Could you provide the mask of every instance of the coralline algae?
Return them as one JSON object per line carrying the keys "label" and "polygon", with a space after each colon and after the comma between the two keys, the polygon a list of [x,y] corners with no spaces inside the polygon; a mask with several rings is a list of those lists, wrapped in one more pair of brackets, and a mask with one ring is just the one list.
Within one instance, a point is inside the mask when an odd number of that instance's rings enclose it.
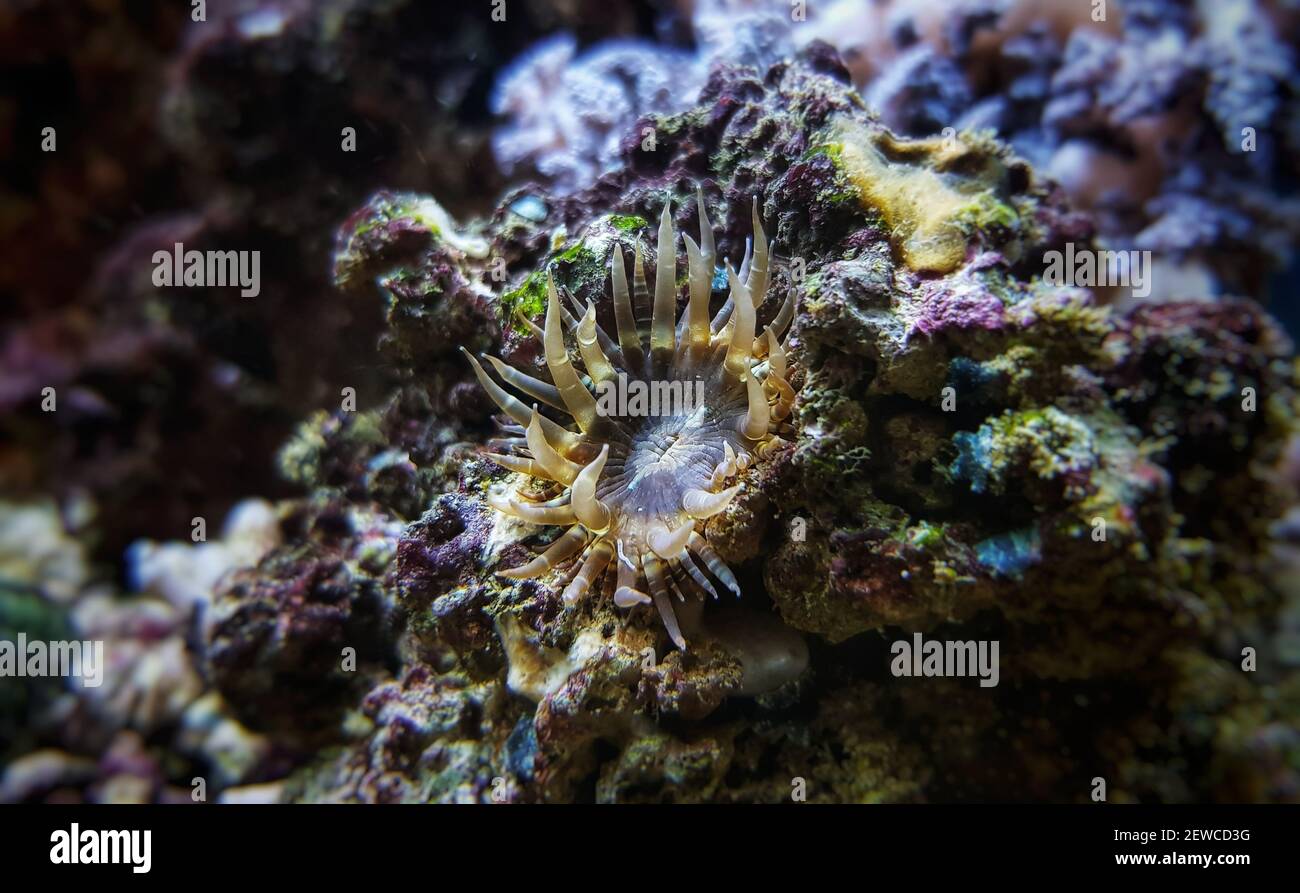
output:
{"label": "coralline algae", "polygon": [[[1072,801],[1087,797],[1041,717],[1074,727],[1085,714],[1098,765],[1118,799],[1288,798],[1294,779],[1275,775],[1251,788],[1245,750],[1211,731],[1230,715],[1266,704],[1259,722],[1286,724],[1295,674],[1279,667],[1227,687],[1220,705],[1193,722],[1182,706],[1194,667],[1230,660],[1220,646],[1276,619],[1282,584],[1252,571],[1269,548],[1264,532],[1295,496],[1276,470],[1295,434],[1297,372],[1290,345],[1265,314],[1245,303],[1176,303],[1124,313],[1097,305],[1089,292],[1043,281],[1044,253],[1078,236],[1078,218],[1062,195],[993,139],[969,134],[917,141],[888,132],[866,112],[832,52],[815,45],[799,58],[764,69],[717,67],[693,109],[648,120],[658,136],[652,152],[629,140],[600,186],[561,195],[533,189],[532,215],[510,213],[517,194],[475,232],[489,245],[485,259],[457,249],[432,228],[376,202],[356,213],[341,235],[345,269],[407,284],[389,295],[389,357],[419,357],[401,394],[373,418],[374,444],[348,444],[336,415],[313,449],[332,468],[348,516],[362,495],[389,516],[412,509],[362,476],[366,456],[402,449],[420,472],[433,507],[407,527],[384,577],[401,671],[375,687],[332,758],[300,768],[288,790],[299,799],[566,800],[594,779],[597,799],[782,800],[794,775],[812,779],[811,799],[872,801],[1014,796]],[[744,487],[699,533],[735,571],[745,596],[727,611],[705,604],[688,651],[678,651],[653,617],[621,612],[608,598],[562,599],[565,576],[512,581],[493,573],[555,542],[528,525],[500,529],[489,503],[508,473],[465,446],[486,440],[486,401],[463,388],[465,369],[431,319],[477,319],[470,340],[542,383],[548,380],[534,333],[550,300],[521,300],[540,269],[579,304],[607,314],[610,240],[648,238],[667,197],[689,195],[698,185],[719,209],[718,255],[743,256],[751,195],[780,242],[771,277],[799,294],[787,350],[796,361],[793,448],[743,471]],[[978,699],[951,679],[903,689],[890,678],[882,644],[895,630],[1000,641],[1000,683]],[[1148,768],[1186,745],[1214,755],[1209,773],[1156,784]],[[1160,745],[1137,745],[1138,714],[1111,707],[1079,708],[1102,691],[1141,693]],[[903,714],[924,725],[957,709],[971,719],[954,739],[901,731],[887,717]],[[1019,768],[1028,753],[1043,769],[1026,787]],[[1035,716],[1026,716],[1009,690],[1034,693]],[[504,258],[508,277],[494,281],[486,258]],[[963,754],[978,752],[985,768],[969,774]],[[1254,411],[1242,409],[1244,387],[1259,395]],[[674,305],[689,291],[687,279],[673,281]],[[418,732],[398,749],[405,716]]]}
{"label": "coralline algae", "polygon": [[[1112,800],[1296,800],[1300,667],[1294,659],[1295,535],[1300,370],[1290,341],[1254,302],[1192,294],[1132,309],[1044,279],[1046,252],[1096,243],[1093,217],[1043,174],[1063,146],[1037,144],[1045,118],[1079,127],[1097,90],[1107,125],[1125,124],[1164,94],[1118,95],[1119,74],[1092,63],[1145,51],[1131,35],[1154,24],[1144,13],[1083,38],[1071,20],[1020,28],[1016,2],[998,5],[999,38],[959,41],[916,4],[887,4],[899,27],[872,38],[894,46],[845,58],[817,39],[790,55],[774,22],[738,28],[733,48],[714,31],[701,52],[716,63],[671,98],[652,84],[631,107],[608,109],[621,136],[587,143],[574,164],[554,163],[555,184],[520,186],[481,219],[457,221],[432,195],[377,192],[339,230],[333,267],[339,290],[383,313],[378,359],[398,381],[384,398],[309,416],[279,451],[279,470],[302,491],[262,515],[261,533],[202,548],[140,545],[135,552],[142,591],[129,600],[92,582],[52,518],[17,514],[45,533],[38,572],[5,551],[18,580],[58,582],[58,595],[39,601],[51,628],[67,623],[123,644],[102,700],[62,699],[60,710],[87,721],[103,760],[39,751],[10,763],[0,793],[23,800],[75,785],[104,800],[171,800],[187,796],[144,736],[221,767],[211,778],[216,798],[344,802],[785,801],[797,776],[813,801],[1085,800],[1079,777],[1106,776]],[[570,342],[540,346],[533,330],[578,331],[578,356],[593,344],[586,308],[613,332],[609,249],[653,239],[653,220],[698,191],[715,214],[716,255],[742,267],[756,212],[773,238],[771,290],[793,295],[785,385],[746,393],[733,415],[746,421],[790,395],[788,445],[727,474],[743,484],[717,511],[692,515],[690,531],[733,572],[742,599],[673,604],[690,647],[679,649],[656,611],[624,611],[597,591],[566,600],[570,562],[551,552],[556,572],[518,580],[497,574],[556,547],[554,533],[496,510],[507,487],[540,505],[555,496],[485,454],[494,410],[456,348],[492,354],[541,394],[559,388]],[[889,672],[889,642],[914,638],[998,641],[998,686],[942,677],[902,683]],[[1102,219],[1106,236],[1128,235],[1224,186],[1175,190],[1167,177],[1136,223]],[[1004,105],[985,107],[991,87],[957,83],[987,52],[1020,65]],[[551,125],[516,108],[496,144],[532,165]],[[1031,164],[985,132],[925,133],[953,113],[999,122]],[[688,273],[655,277],[674,320],[708,287]],[[1257,82],[1242,59],[1211,109],[1250,107]],[[534,436],[554,414],[540,408],[518,423],[532,462],[569,476]],[[528,91],[537,56],[500,90],[503,111]],[[559,79],[587,63],[561,43],[546,69]],[[759,333],[782,312],[772,300],[735,319]],[[182,584],[198,574],[216,581],[209,598]],[[1239,670],[1247,646],[1265,657],[1251,674]],[[1040,65],[1028,48],[1072,47]],[[1192,251],[1224,244],[1216,222]],[[5,593],[0,620],[28,606]],[[1170,79],[1182,82],[1176,54],[1165,52]],[[1198,171],[1218,152],[1195,150]]]}

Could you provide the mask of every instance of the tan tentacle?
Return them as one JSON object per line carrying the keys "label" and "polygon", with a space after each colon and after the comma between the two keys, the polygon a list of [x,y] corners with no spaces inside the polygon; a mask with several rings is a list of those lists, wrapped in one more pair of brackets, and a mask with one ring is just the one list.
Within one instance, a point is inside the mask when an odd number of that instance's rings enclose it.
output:
{"label": "tan tentacle", "polygon": [[755,323],[755,311],[750,295],[733,270],[728,266],[728,276],[734,303],[733,322],[735,327],[729,344],[724,362],[724,369],[730,378],[737,379],[748,373]]}
{"label": "tan tentacle", "polygon": [[581,550],[587,539],[587,532],[580,526],[575,525],[554,541],[546,551],[526,564],[516,568],[498,571],[498,575],[513,579],[527,579],[541,576]]}
{"label": "tan tentacle", "polygon": [[653,552],[647,552],[642,558],[642,566],[656,606],[660,614],[670,638],[679,649],[685,650],[686,644],[675,615],[667,589],[663,563]]}
{"label": "tan tentacle", "polygon": [[694,528],[694,521],[686,521],[675,530],[664,528],[653,531],[648,539],[648,544],[653,552],[663,559],[669,559],[674,558],[685,549],[689,536]]}
{"label": "tan tentacle", "polygon": [[502,379],[524,393],[557,409],[567,411],[558,391],[553,385],[526,374],[505,363],[495,356],[483,355]]}
{"label": "tan tentacle", "polygon": [[756,451],[759,457],[766,458],[776,451],[789,445],[789,442],[778,436],[774,436],[764,441],[758,445]]}
{"label": "tan tentacle", "polygon": [[571,363],[563,339],[561,325],[559,297],[553,280],[548,273],[548,309],[544,328],[545,342],[545,359],[552,378],[563,402],[578,424],[579,428],[584,432],[590,429],[596,418],[595,399],[579,378]]}
{"label": "tan tentacle", "polygon": [[572,604],[588,591],[608,565],[614,554],[613,546],[606,540],[599,540],[591,547],[576,575],[563,592],[562,599],[566,604]]}
{"label": "tan tentacle", "polygon": [[765,336],[762,340],[766,341],[766,352],[768,363],[769,374],[774,375],[778,378],[783,379],[787,378],[787,360],[785,352],[781,346],[774,331],[769,327],[765,332]]}
{"label": "tan tentacle", "polygon": [[[462,346],[460,350],[470,362],[476,377],[493,402],[510,418],[521,426],[529,425],[532,413],[531,409],[522,402],[508,393],[489,377],[477,360]],[[566,453],[578,447],[582,442],[580,435],[565,429],[543,416],[541,420],[542,427],[549,441],[555,444],[560,451]]]}
{"label": "tan tentacle", "polygon": [[711,478],[711,483],[717,485],[736,474],[736,453],[729,442],[724,442],[724,459],[716,465]]}
{"label": "tan tentacle", "polygon": [[533,477],[552,480],[534,460],[516,455],[492,453],[483,453],[484,456],[507,470],[524,474]]}
{"label": "tan tentacle", "polygon": [[580,322],[575,336],[581,357],[587,372],[595,384],[614,379],[618,375],[602,348],[597,335],[598,328],[595,319],[595,306],[589,304]]}
{"label": "tan tentacle", "polygon": [[610,510],[595,494],[598,481],[609,455],[609,445],[605,444],[596,458],[579,472],[572,484],[572,502],[577,519],[594,534],[602,534],[608,530],[611,516]]}
{"label": "tan tentacle", "polygon": [[770,374],[764,385],[770,384],[776,393],[776,402],[771,411],[771,419],[776,422],[781,422],[789,416],[796,396],[792,386],[784,379]]}
{"label": "tan tentacle", "polygon": [[619,345],[624,357],[631,365],[632,371],[640,371],[644,357],[629,294],[623,255],[621,246],[615,243],[611,261],[611,274],[616,326]]}
{"label": "tan tentacle", "polygon": [[742,485],[738,484],[718,492],[713,492],[697,489],[687,490],[683,497],[683,509],[692,519],[701,520],[711,517],[725,509],[741,489]]}
{"label": "tan tentacle", "polygon": [[688,543],[688,549],[703,561],[711,573],[720,580],[733,592],[738,596],[742,595],[739,586],[734,576],[724,562],[699,534],[695,532]]}
{"label": "tan tentacle", "polygon": [[688,271],[690,291],[686,319],[686,336],[692,348],[703,348],[709,344],[711,333],[709,325],[709,301],[711,294],[713,272],[710,264],[704,257],[702,251],[687,234],[684,238],[688,261]]}
{"label": "tan tentacle", "polygon": [[529,330],[537,339],[540,344],[544,339],[544,335],[542,329],[527,316],[523,313],[522,309],[516,309],[515,314],[516,318],[526,326]]}
{"label": "tan tentacle", "polygon": [[639,561],[639,555],[634,558],[626,555],[622,550],[622,545],[620,540],[616,546],[617,564],[617,584],[613,598],[616,605],[621,608],[627,608],[639,604],[651,602],[649,595],[638,589],[639,575],[636,561]]}
{"label": "tan tentacle", "polygon": [[711,223],[708,218],[702,188],[697,185],[696,195],[698,220],[700,231],[700,248],[704,259],[712,271],[716,261],[715,239]]}
{"label": "tan tentacle", "polygon": [[535,524],[547,525],[568,526],[578,522],[572,506],[548,506],[523,504],[513,499],[489,495],[486,500],[490,506],[504,514]]}
{"label": "tan tentacle", "polygon": [[635,244],[633,270],[633,302],[638,338],[644,352],[648,350],[651,324],[651,300],[644,265],[644,253],[640,241]]}
{"label": "tan tentacle", "polygon": [[526,438],[536,466],[542,469],[546,477],[567,485],[572,483],[581,469],[580,466],[563,456],[549,443],[541,426],[541,417],[535,406],[526,432]]}
{"label": "tan tentacle", "polygon": [[769,252],[768,243],[760,221],[757,196],[753,198],[752,219],[754,246],[754,256],[746,282],[755,310],[761,305],[765,297],[769,278]]}
{"label": "tan tentacle", "polygon": [[672,224],[670,203],[665,203],[658,232],[655,285],[651,330],[651,351],[656,374],[662,374],[671,366],[673,352],[675,348],[676,264],[675,237]]}
{"label": "tan tentacle", "polygon": [[791,287],[776,316],[766,328],[765,332],[772,332],[775,338],[779,339],[793,318],[796,298],[795,289]]}
{"label": "tan tentacle", "polygon": [[758,440],[767,434],[770,417],[770,409],[762,387],[753,373],[749,372],[744,376],[748,401],[747,413],[738,423],[737,428],[748,440]]}
{"label": "tan tentacle", "polygon": [[677,560],[678,564],[699,587],[716,599],[719,597],[717,590],[707,578],[696,564],[688,550],[682,553]]}

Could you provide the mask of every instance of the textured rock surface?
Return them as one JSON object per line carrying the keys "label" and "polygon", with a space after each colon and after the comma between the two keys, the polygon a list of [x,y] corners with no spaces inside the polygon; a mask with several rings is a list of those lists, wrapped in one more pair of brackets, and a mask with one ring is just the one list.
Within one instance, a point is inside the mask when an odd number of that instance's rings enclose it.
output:
{"label": "textured rock surface", "polygon": [[[405,621],[402,675],[372,690],[339,757],[301,769],[291,790],[302,799],[786,800],[797,777],[816,800],[1086,799],[1079,777],[1107,776],[1113,799],[1294,799],[1294,662],[1273,650],[1287,588],[1272,562],[1271,528],[1296,495],[1284,461],[1295,433],[1297,372],[1292,347],[1269,317],[1249,302],[1184,303],[1122,311],[1099,306],[1088,292],[1043,283],[1042,253],[1071,239],[1088,239],[1086,223],[1037,172],[987,136],[915,141],[889,133],[865,110],[832,52],[815,44],[797,60],[762,69],[723,66],[714,70],[694,109],[644,120],[658,135],[653,152],[629,137],[619,167],[588,189],[555,196],[536,186],[508,195],[490,219],[446,233],[382,197],[353,216],[340,235],[343,284],[360,268],[381,282],[390,325],[383,351],[410,370],[410,383],[386,411],[385,430],[427,444],[412,474],[445,491],[403,535],[384,584]],[[611,237],[651,235],[646,222],[670,198],[685,230],[693,187],[701,183],[720,229],[719,254],[740,256],[748,201],[755,195],[781,246],[777,290],[796,289],[800,302],[789,347],[798,366],[795,444],[750,473],[744,494],[707,526],[707,540],[738,568],[744,599],[706,607],[704,622],[732,632],[675,652],[650,616],[594,599],[563,607],[553,578],[509,583],[490,570],[520,562],[547,534],[487,512],[481,494],[504,473],[464,447],[486,436],[486,402],[463,387],[468,371],[451,355],[459,340],[499,350],[521,369],[541,368],[521,315],[540,319],[539,269],[609,313],[603,269]],[[947,639],[998,639],[1002,681],[992,690],[963,679],[900,679],[889,675],[889,643],[916,632]],[[779,659],[759,620],[802,635],[809,667],[775,692],[751,696],[744,673]],[[368,493],[356,460],[339,467],[330,446],[318,450],[343,492]],[[1239,669],[1245,645],[1262,655],[1258,672]],[[333,417],[310,426],[327,438],[348,421]],[[415,434],[444,426],[441,441]]]}
{"label": "textured rock surface", "polygon": [[[100,697],[0,687],[4,800],[186,801],[195,774],[222,800],[558,802],[782,802],[801,789],[812,801],[1086,800],[1088,778],[1106,777],[1111,801],[1300,800],[1300,535],[1295,506],[1300,485],[1299,372],[1292,343],[1255,302],[1255,277],[1216,267],[1218,301],[1195,289],[1135,308],[1043,281],[1045,251],[1203,218],[1185,249],[1211,258],[1271,217],[1214,198],[1243,178],[1263,189],[1276,169],[1164,190],[1134,216],[1114,215],[1054,163],[1067,146],[1038,146],[1044,121],[1114,139],[1228,44],[1209,35],[1139,92],[1120,90],[1152,18],[1085,36],[1068,21],[1049,33],[1006,31],[992,47],[942,40],[925,14],[908,44],[853,56],[811,39],[793,56],[781,28],[748,17],[728,35],[716,3],[698,4],[699,46],[697,100],[665,99],[649,81],[617,110],[619,138],[580,142],[580,159],[548,159],[516,131],[519,164],[555,178],[498,192],[498,180],[449,177],[488,150],[485,127],[426,170],[383,164],[367,178],[266,164],[257,140],[226,132],[232,59],[281,71],[251,113],[294,107],[267,138],[278,145],[337,106],[371,108],[382,139],[456,131],[398,52],[375,74],[361,62],[429,23],[412,4],[335,3],[287,17],[267,41],[244,40],[235,17],[215,39],[184,42],[185,76],[168,82],[167,146],[204,171],[191,214],[147,224],[114,251],[146,255],[156,241],[276,233],[290,249],[272,299],[247,310],[245,336],[209,330],[212,295],[177,302],[104,272],[124,301],[63,309],[7,332],[4,368],[33,368],[0,393],[17,446],[0,456],[23,501],[0,508],[0,626],[105,637],[118,660]],[[673,649],[652,611],[590,598],[565,606],[558,576],[515,582],[494,575],[547,544],[554,531],[501,519],[483,498],[508,475],[481,455],[493,411],[456,349],[491,352],[544,376],[530,326],[542,313],[546,272],[608,319],[607,253],[614,241],[652,240],[651,222],[670,200],[679,232],[696,233],[691,197],[700,186],[715,220],[720,257],[741,258],[754,197],[779,248],[763,326],[792,291],[793,443],[745,472],[743,493],[704,532],[745,592],[707,605],[689,650]],[[206,462],[214,480],[238,479],[250,456],[266,460],[239,488],[274,499],[252,540],[236,524],[205,546],[177,542],[208,493],[156,486]],[[1000,683],[891,675],[891,643],[913,636],[1000,642]],[[1194,115],[1230,118],[1255,92],[1247,58]],[[301,75],[342,69],[389,100],[326,90],[292,103]],[[72,426],[52,433],[34,400],[52,374],[71,396]],[[285,359],[281,374],[253,383],[224,352],[237,342]],[[140,536],[128,584],[89,562]],[[996,117],[1011,146],[973,129],[934,133],[952,115]],[[965,82],[990,51],[1024,89]],[[318,312],[330,321],[323,355],[304,342],[300,319]],[[53,485],[56,468],[90,454],[93,474]],[[1186,171],[1210,170],[1223,151],[1196,144]],[[368,23],[336,34],[322,26],[330,8]],[[619,60],[598,54],[572,62],[591,78]],[[340,387],[362,384],[355,411],[335,408]],[[223,217],[208,205],[233,194],[240,202]],[[556,107],[571,114],[582,80]],[[1283,111],[1263,110],[1272,139]],[[66,347],[69,331],[98,348]],[[1261,243],[1246,268],[1275,253]]]}

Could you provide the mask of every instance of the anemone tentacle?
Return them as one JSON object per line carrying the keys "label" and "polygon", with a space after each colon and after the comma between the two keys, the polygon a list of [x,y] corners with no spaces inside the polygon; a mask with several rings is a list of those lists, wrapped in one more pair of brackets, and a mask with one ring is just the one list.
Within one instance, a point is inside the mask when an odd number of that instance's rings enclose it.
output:
{"label": "anemone tentacle", "polygon": [[[497,572],[510,579],[540,577],[567,566],[562,600],[569,605],[590,592],[610,591],[618,607],[654,604],[673,643],[685,650],[686,637],[672,604],[674,598],[719,596],[709,575],[740,596],[735,576],[702,535],[704,521],[725,510],[744,486],[731,480],[786,443],[780,436],[794,401],[789,357],[779,339],[793,318],[794,294],[787,294],[775,317],[760,334],[755,319],[766,298],[774,246],[763,231],[756,199],[752,209],[753,229],[739,273],[726,263],[727,298],[714,317],[710,315],[716,244],[701,190],[696,190],[699,242],[685,235],[688,299],[685,314],[678,320],[676,240],[670,206],[665,203],[658,228],[652,293],[639,243],[633,253],[633,282],[629,290],[623,250],[616,242],[609,258],[615,339],[597,324],[595,305],[583,305],[548,278],[545,323],[528,325],[541,344],[550,383],[524,373],[493,357],[485,357],[500,380],[526,397],[521,400],[495,381],[474,357],[465,352],[477,379],[508,419],[486,455],[507,470],[557,484],[562,495],[542,502],[517,494],[488,500],[493,509],[522,521],[568,528],[541,554],[521,566]],[[633,382],[679,398],[652,416],[619,403],[616,412],[605,411],[593,391]],[[576,430],[541,413],[541,404],[572,417]],[[585,379],[569,353],[571,339]]]}

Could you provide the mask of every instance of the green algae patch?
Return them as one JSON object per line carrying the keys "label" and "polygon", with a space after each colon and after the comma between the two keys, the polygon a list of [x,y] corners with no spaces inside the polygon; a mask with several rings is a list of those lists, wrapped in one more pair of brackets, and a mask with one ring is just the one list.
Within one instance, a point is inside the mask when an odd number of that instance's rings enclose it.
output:
{"label": "green algae patch", "polygon": [[640,234],[648,225],[647,219],[639,215],[607,214],[596,218],[579,232],[575,238],[558,240],[546,267],[553,275],[558,286],[567,289],[581,300],[600,300],[605,291],[610,267],[610,259],[616,243],[621,245],[626,256],[631,256]]}
{"label": "green algae patch", "polygon": [[607,273],[607,252],[602,253],[601,248],[606,247],[604,238],[588,238],[585,233],[582,238],[555,255],[548,267],[555,277],[557,284],[577,294],[585,294],[598,291]]}
{"label": "green algae patch", "polygon": [[956,270],[965,260],[968,241],[975,232],[996,231],[1005,236],[1019,231],[1020,216],[1016,209],[995,194],[1006,170],[994,154],[995,144],[961,138],[907,140],[842,117],[833,127],[823,150],[836,162],[866,209],[877,211],[890,231],[891,241],[912,270],[943,274]]}
{"label": "green algae patch", "polygon": [[954,216],[954,222],[963,233],[971,235],[981,232],[995,232],[1012,233],[1019,232],[1020,218],[1016,210],[990,193],[983,193],[959,209]]}
{"label": "green algae patch", "polygon": [[633,232],[644,229],[648,226],[647,220],[642,217],[634,215],[610,215],[609,222],[613,227],[621,232]]}
{"label": "green algae patch", "polygon": [[529,330],[518,320],[520,316],[530,319],[542,314],[547,304],[547,282],[545,272],[538,271],[528,275],[521,286],[502,295],[500,304],[503,321],[520,332]]}
{"label": "green algae patch", "polygon": [[517,331],[524,332],[527,328],[519,318],[534,319],[544,316],[547,304],[547,276],[549,272],[561,289],[566,289],[579,298],[602,295],[615,242],[623,243],[625,252],[630,255],[635,234],[649,225],[643,216],[610,214],[596,219],[572,239],[562,230],[557,231],[552,240],[552,252],[542,269],[528,275],[518,287],[502,295],[500,302],[502,319]]}

